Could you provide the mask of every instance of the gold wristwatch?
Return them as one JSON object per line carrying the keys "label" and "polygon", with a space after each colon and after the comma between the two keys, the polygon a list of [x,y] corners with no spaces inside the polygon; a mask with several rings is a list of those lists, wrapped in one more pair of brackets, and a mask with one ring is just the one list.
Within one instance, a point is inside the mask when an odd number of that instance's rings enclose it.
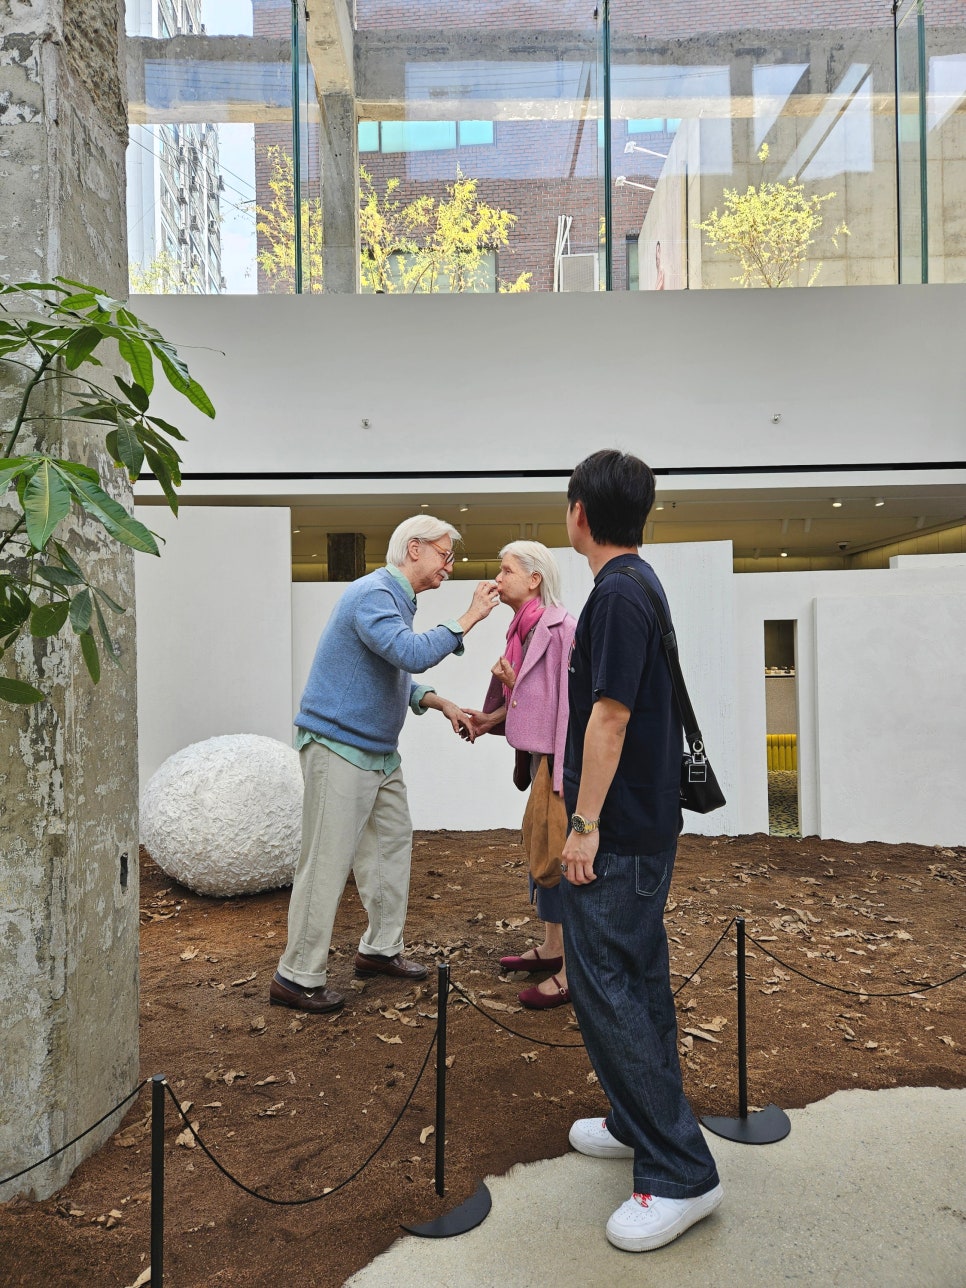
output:
{"label": "gold wristwatch", "polygon": [[571,828],[575,833],[582,834],[590,833],[598,829],[600,822],[599,818],[592,820],[586,819],[577,813],[573,813],[570,819],[570,824]]}

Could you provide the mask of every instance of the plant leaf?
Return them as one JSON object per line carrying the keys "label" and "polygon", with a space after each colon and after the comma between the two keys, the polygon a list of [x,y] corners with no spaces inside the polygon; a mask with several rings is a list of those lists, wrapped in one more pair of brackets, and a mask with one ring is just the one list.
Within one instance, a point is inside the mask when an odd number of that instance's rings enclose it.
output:
{"label": "plant leaf", "polygon": [[144,392],[144,405],[142,406],[132,397],[141,412],[146,410],[148,396],[152,391],[154,383],[154,375],[152,358],[149,346],[138,336],[127,333],[118,339],[118,348],[122,358],[130,368],[136,384]]}
{"label": "plant leaf", "polygon": [[144,451],[135,428],[130,422],[119,417],[117,430],[115,432],[118,457],[128,470],[129,478],[133,482],[139,477],[144,460]]}
{"label": "plant leaf", "polygon": [[35,568],[36,575],[53,584],[66,588],[84,584],[84,578],[80,571],[75,572],[68,568],[61,568],[51,565],[43,565]]}
{"label": "plant leaf", "polygon": [[102,589],[98,587],[93,587],[94,592],[98,599],[106,603],[111,610],[117,614],[126,614],[126,609],[115,601]]}
{"label": "plant leaf", "polygon": [[54,545],[58,556],[64,568],[75,574],[79,580],[84,581],[84,576],[82,570],[66,548],[60,542],[55,542]]}
{"label": "plant leaf", "polygon": [[81,364],[89,359],[92,352],[104,337],[99,328],[92,326],[85,326],[76,331],[66,346],[63,355],[64,361],[69,370],[76,370]]}
{"label": "plant leaf", "polygon": [[137,383],[129,383],[115,376],[115,382],[129,400],[143,414],[149,406],[149,391]]}
{"label": "plant leaf", "polygon": [[96,642],[92,633],[89,631],[80,635],[81,648],[85,664],[93,682],[97,684],[100,678],[100,662]]}
{"label": "plant leaf", "polygon": [[27,484],[23,496],[23,501],[28,537],[35,550],[42,550],[56,527],[69,513],[71,502],[69,489],[63,478],[50,461],[44,459]]}
{"label": "plant leaf", "polygon": [[18,458],[10,458],[0,470],[0,495],[6,490],[12,480],[19,475],[26,466],[32,462],[31,458],[23,457]]}
{"label": "plant leaf", "polygon": [[109,633],[106,622],[99,604],[95,598],[94,607],[101,636],[106,653],[116,665],[120,664],[117,650]]}
{"label": "plant leaf", "polygon": [[66,621],[71,608],[71,603],[66,598],[50,604],[34,606],[30,619],[30,632],[33,637],[44,638],[54,635],[61,629]]}
{"label": "plant leaf", "polygon": [[[155,538],[144,524],[130,516],[119,503],[112,498],[97,484],[91,482],[86,478],[69,473],[66,480],[71,492],[85,510],[99,521],[115,539],[136,550],[157,555],[159,551]],[[56,468],[67,468],[69,462],[57,461]]]}
{"label": "plant leaf", "polygon": [[27,593],[22,586],[8,577],[0,580],[0,636],[6,636],[17,632],[30,615],[32,603]]}
{"label": "plant leaf", "polygon": [[70,601],[69,612],[71,624],[74,633],[80,635],[89,630],[92,613],[92,602],[90,590],[86,587]]}
{"label": "plant leaf", "polygon": [[177,427],[163,419],[159,417],[150,416],[146,419],[151,423],[156,426],[169,436],[179,441],[187,441],[185,437]]}
{"label": "plant leaf", "polygon": [[45,695],[37,689],[26,682],[10,678],[0,677],[0,699],[10,703],[27,705],[45,700]]}
{"label": "plant leaf", "polygon": [[188,387],[184,392],[189,401],[204,414],[210,418],[214,419],[216,414],[215,409],[209,397],[197,380],[191,377]]}

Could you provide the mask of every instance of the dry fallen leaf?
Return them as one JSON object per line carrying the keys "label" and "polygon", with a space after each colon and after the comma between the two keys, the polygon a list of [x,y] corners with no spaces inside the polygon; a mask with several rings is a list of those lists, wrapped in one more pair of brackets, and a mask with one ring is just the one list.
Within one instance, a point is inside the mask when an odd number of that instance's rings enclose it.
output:
{"label": "dry fallen leaf", "polygon": [[198,956],[200,950],[196,947],[190,946],[180,953],[180,959],[183,961],[189,961]]}
{"label": "dry fallen leaf", "polygon": [[420,1133],[420,1144],[425,1144],[429,1137],[435,1134],[435,1128],[432,1126],[425,1126]]}
{"label": "dry fallen leaf", "polygon": [[231,982],[231,987],[238,987],[251,982],[256,978],[257,972],[253,971],[249,976],[235,980]]}
{"label": "dry fallen leaf", "polygon": [[720,1016],[715,1016],[711,1021],[705,1022],[698,1022],[697,1027],[701,1029],[716,1033],[721,1032],[728,1023],[727,1018]]}
{"label": "dry fallen leaf", "polygon": [[199,1122],[195,1121],[190,1124],[193,1131],[186,1127],[176,1138],[175,1144],[182,1147],[192,1149],[196,1147],[197,1142],[193,1133],[199,1131]]}
{"label": "dry fallen leaf", "polygon": [[530,1063],[535,1062],[538,1057],[538,1052],[535,1050],[521,1053],[521,1057],[525,1062]]}
{"label": "dry fallen leaf", "polygon": [[683,1031],[690,1036],[712,1043],[720,1044],[720,1039],[715,1037],[710,1033],[704,1031],[700,1028],[687,1028]]}
{"label": "dry fallen leaf", "polygon": [[144,1288],[151,1283],[151,1270],[150,1265],[140,1273],[135,1281],[130,1285],[125,1288]]}
{"label": "dry fallen leaf", "polygon": [[262,1080],[254,1082],[254,1086],[259,1087],[268,1085],[279,1082],[279,1080],[275,1075],[269,1075]]}
{"label": "dry fallen leaf", "polygon": [[402,1044],[402,1040],[400,1036],[397,1035],[389,1036],[377,1033],[376,1036],[381,1041],[388,1044]]}

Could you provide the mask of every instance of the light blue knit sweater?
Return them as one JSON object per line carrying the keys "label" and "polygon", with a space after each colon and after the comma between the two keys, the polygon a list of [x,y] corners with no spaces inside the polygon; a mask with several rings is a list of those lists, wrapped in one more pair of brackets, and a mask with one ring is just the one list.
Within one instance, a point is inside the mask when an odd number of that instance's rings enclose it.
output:
{"label": "light blue knit sweater", "polygon": [[412,630],[416,604],[398,579],[383,567],[353,582],[339,600],[319,641],[295,723],[298,727],[369,752],[385,754],[395,750],[414,686],[411,677],[439,663],[443,658],[462,649],[462,636],[442,624],[420,634]]}

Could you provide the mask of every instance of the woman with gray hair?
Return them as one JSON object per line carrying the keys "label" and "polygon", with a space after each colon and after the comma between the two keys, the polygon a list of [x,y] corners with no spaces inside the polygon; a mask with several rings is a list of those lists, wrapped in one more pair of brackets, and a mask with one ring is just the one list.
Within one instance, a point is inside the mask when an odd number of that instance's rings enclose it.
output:
{"label": "woman with gray hair", "polygon": [[530,868],[530,892],[545,927],[545,941],[520,955],[501,958],[503,971],[550,972],[550,978],[519,993],[521,1004],[534,1009],[547,1009],[568,1003],[560,906],[560,853],[566,837],[566,814],[561,787],[568,714],[568,663],[576,622],[561,604],[559,570],[550,549],[536,541],[514,541],[500,550],[501,568],[495,580],[501,601],[513,610],[505,653],[492,668],[493,677],[481,712],[468,711],[477,733],[503,733],[517,752],[516,786],[530,791],[523,827]]}

